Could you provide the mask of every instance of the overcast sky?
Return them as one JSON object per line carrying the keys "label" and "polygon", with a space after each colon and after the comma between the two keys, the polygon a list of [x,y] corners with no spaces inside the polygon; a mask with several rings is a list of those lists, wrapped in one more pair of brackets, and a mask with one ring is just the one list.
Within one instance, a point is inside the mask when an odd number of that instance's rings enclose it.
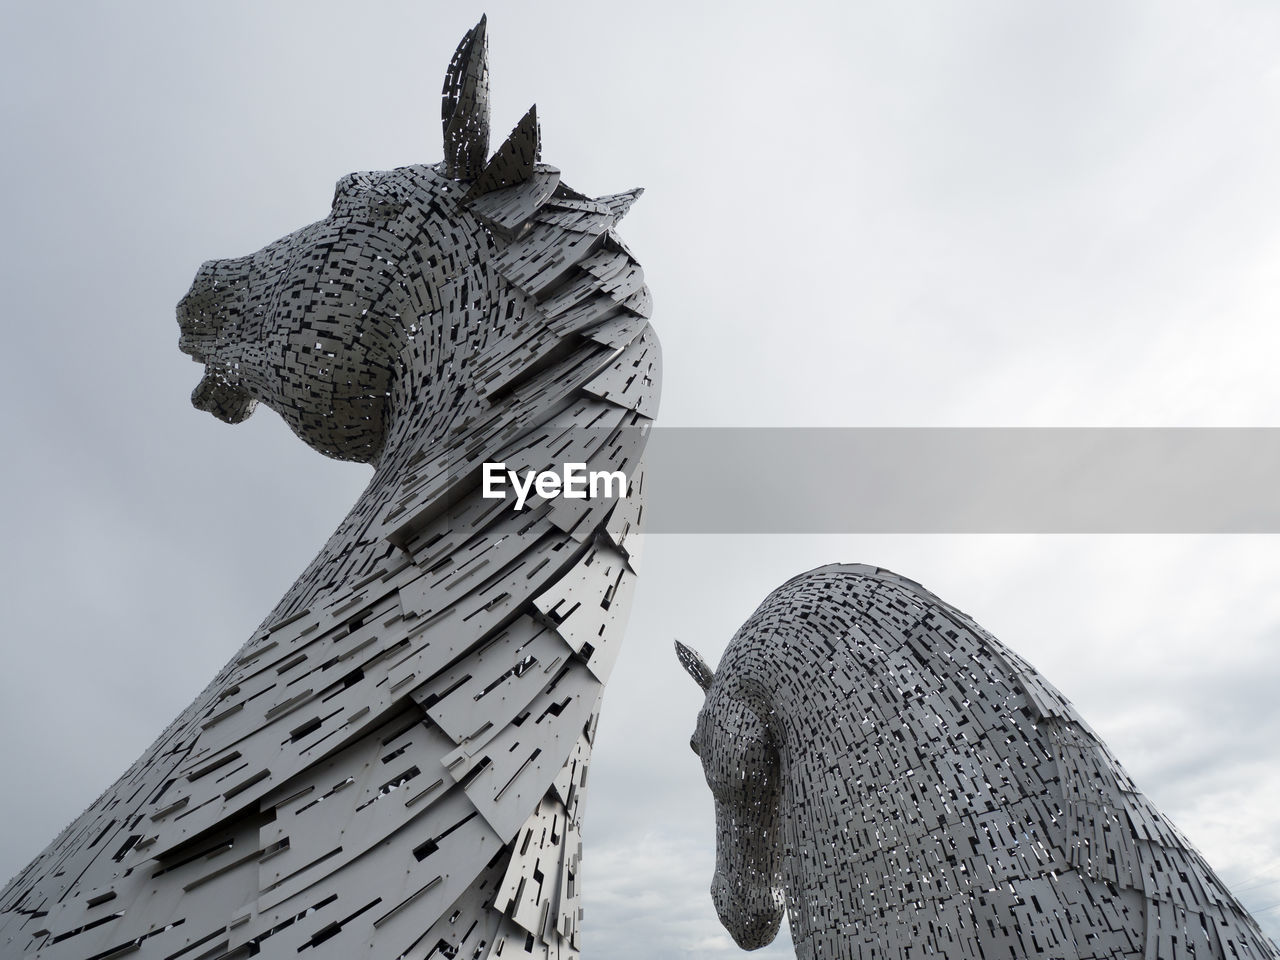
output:
{"label": "overcast sky", "polygon": [[[488,9],[495,134],[504,133],[537,101],[546,160],[584,193],[648,188],[620,230],[646,268],[665,359],[661,424],[688,426],[1280,426],[1280,66],[1280,7],[1265,2],[669,3],[157,3],[0,6],[3,358],[2,572],[0,874],[14,874],[136,757],[250,635],[360,493],[369,468],[327,461],[301,445],[269,410],[231,428],[189,407],[199,368],[178,352],[174,307],[203,259],[241,255],[327,212],[334,182],[345,172],[440,160],[439,81],[458,38]],[[676,635],[714,660],[763,595],[794,573],[832,561],[875,562],[918,580],[992,630],[1071,697],[1149,795],[1198,846],[1274,937],[1280,930],[1280,538],[1273,536],[661,536],[648,538],[636,610],[600,722],[585,832],[585,955],[613,960],[728,957],[739,953],[717,924],[708,891],[715,856],[710,798],[687,742],[701,697],[670,652]],[[791,956],[785,933],[761,957]],[[751,478],[711,476],[707,485],[749,484]]]}

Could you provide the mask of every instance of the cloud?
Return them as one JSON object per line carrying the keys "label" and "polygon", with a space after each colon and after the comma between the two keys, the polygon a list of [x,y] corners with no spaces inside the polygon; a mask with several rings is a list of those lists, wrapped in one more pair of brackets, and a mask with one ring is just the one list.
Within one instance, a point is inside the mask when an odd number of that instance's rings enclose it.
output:
{"label": "cloud", "polygon": [[[650,833],[606,839],[592,846],[584,862],[584,887],[592,892],[585,913],[584,956],[596,952],[620,960],[675,960],[718,960],[742,953],[720,926],[708,891],[714,863],[714,840],[704,834],[700,841],[676,833]],[[765,958],[795,956],[785,926],[773,944],[753,955]]]}

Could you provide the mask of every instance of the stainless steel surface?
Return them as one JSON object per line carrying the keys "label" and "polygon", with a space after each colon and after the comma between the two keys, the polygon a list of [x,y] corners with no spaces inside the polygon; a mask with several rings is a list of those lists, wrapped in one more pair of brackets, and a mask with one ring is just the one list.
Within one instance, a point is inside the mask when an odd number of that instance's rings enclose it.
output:
{"label": "stainless steel surface", "polygon": [[[612,231],[638,192],[592,200],[572,190],[539,157],[539,134],[533,110],[489,160],[486,40],[483,20],[463,40],[446,77],[443,101],[444,163],[349,175],[339,180],[331,214],[248,257],[206,263],[178,309],[182,349],[206,366],[192,402],[226,421],[243,421],[260,402],[276,410],[303,441],[328,456],[374,464],[370,485],[320,553],[245,645],[143,755],[7,887],[0,899],[0,955],[50,958],[379,957],[575,957],[578,950],[582,798],[601,695],[628,614],[645,430],[656,408],[658,354],[640,269]],[[631,499],[533,500],[521,513],[481,496],[480,465],[489,459],[545,469],[568,447],[594,470],[627,469]]]}
{"label": "stainless steel surface", "polygon": [[940,956],[950,958],[1277,958],[1280,953],[1198,853],[1143,794],[1067,700],[1027,663],[964,614],[905,577],[865,565],[831,565],[797,576],[770,594],[734,637],[714,673],[690,648],[677,644],[679,660],[707,694],[691,744],[700,758],[717,807],[717,868],[711,893],[722,922],[740,945],[752,949],[773,940],[785,909],[799,959]]}

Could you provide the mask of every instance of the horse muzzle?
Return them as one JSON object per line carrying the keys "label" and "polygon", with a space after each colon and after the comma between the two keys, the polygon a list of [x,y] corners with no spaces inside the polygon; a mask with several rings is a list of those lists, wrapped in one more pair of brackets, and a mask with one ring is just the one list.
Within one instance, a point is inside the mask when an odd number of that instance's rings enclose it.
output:
{"label": "horse muzzle", "polygon": [[199,269],[189,291],[177,304],[176,315],[180,330],[179,349],[201,363],[218,354],[220,347],[224,348],[238,336],[248,291],[252,257],[207,261]]}
{"label": "horse muzzle", "polygon": [[767,886],[751,887],[744,890],[717,872],[711,887],[711,895],[721,922],[739,947],[745,950],[756,950],[774,941],[786,909],[781,890]]}
{"label": "horse muzzle", "polygon": [[192,394],[192,405],[228,423],[240,423],[253,412],[257,401],[240,386],[234,374],[233,354],[240,336],[252,259],[246,258],[208,261],[200,267],[189,291],[178,303],[176,313],[180,331],[179,349],[197,361],[206,364],[205,373]]}

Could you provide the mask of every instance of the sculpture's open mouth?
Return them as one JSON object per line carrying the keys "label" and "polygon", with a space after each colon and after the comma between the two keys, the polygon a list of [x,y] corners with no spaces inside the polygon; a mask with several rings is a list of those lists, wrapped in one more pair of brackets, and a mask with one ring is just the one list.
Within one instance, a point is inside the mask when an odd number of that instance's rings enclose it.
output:
{"label": "sculpture's open mouth", "polygon": [[257,401],[250,395],[230,382],[221,371],[210,365],[191,396],[193,406],[210,414],[227,423],[233,424],[241,422],[249,417],[255,408]]}
{"label": "sculpture's open mouth", "polygon": [[228,423],[240,423],[254,411],[256,400],[227,375],[225,355],[220,359],[220,344],[224,351],[229,337],[233,339],[237,332],[252,258],[208,261],[200,266],[190,289],[177,304],[176,317],[180,329],[179,350],[205,365],[205,373],[192,394],[192,405]]}
{"label": "sculpture's open mouth", "polygon": [[180,329],[178,348],[180,352],[186,354],[199,363],[205,363],[208,358],[206,350],[212,345],[213,339],[203,327],[207,326],[198,319],[194,319],[191,313],[184,309],[189,300],[189,296],[178,303],[177,318]]}

